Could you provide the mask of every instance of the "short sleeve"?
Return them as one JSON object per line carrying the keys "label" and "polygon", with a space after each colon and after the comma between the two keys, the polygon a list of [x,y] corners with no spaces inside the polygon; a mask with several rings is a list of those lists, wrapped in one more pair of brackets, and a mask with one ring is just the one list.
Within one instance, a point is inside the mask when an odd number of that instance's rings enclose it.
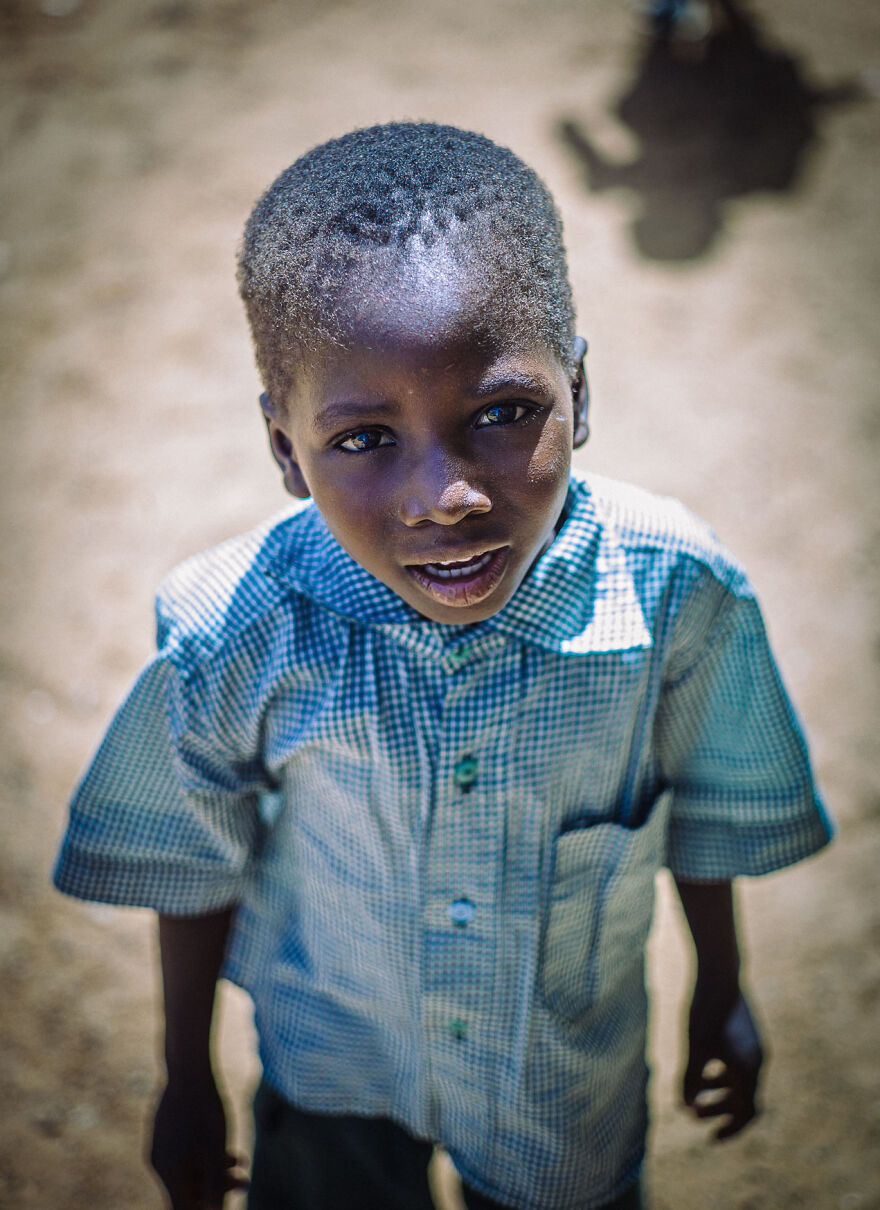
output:
{"label": "short sleeve", "polygon": [[257,844],[259,776],[252,764],[235,760],[221,750],[203,725],[191,690],[174,662],[161,652],[144,670],[112,722],[72,798],[68,826],[53,874],[56,887],[67,894],[100,902],[150,907],[167,914],[199,914],[219,910],[238,901]]}
{"label": "short sleeve", "polygon": [[723,880],[742,874],[762,874],[797,861],[820,849],[830,838],[832,828],[814,786],[805,740],[772,655],[758,605],[753,596],[727,592],[693,661],[663,686],[653,735],[661,779],[673,792],[667,862],[675,876],[696,880]]}

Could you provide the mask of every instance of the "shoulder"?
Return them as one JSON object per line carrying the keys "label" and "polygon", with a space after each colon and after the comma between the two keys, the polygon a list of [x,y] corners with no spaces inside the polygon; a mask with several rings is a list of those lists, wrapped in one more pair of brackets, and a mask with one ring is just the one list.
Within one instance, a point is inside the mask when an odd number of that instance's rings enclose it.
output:
{"label": "shoulder", "polygon": [[657,494],[632,484],[589,473],[578,478],[579,489],[588,495],[598,521],[609,536],[625,553],[629,561],[666,568],[667,573],[682,567],[690,567],[693,571],[705,573],[736,595],[751,591],[743,566],[720,541],[710,526],[678,499]]}
{"label": "shoulder", "polygon": [[233,646],[260,626],[269,623],[279,608],[288,608],[292,591],[270,573],[280,555],[295,545],[307,544],[310,508],[300,507],[278,514],[247,533],[232,538],[181,563],[162,581],[156,596],[157,643],[169,657],[184,666],[196,665]]}

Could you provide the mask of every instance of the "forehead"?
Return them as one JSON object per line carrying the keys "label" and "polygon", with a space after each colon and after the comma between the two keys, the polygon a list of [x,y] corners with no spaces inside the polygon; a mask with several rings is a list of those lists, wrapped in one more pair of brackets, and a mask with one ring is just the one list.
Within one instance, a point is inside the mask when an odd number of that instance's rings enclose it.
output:
{"label": "forehead", "polygon": [[344,275],[332,298],[332,325],[334,342],[343,349],[369,348],[397,361],[417,360],[432,365],[447,356],[461,357],[509,354],[535,346],[534,326],[529,320],[527,290],[510,281],[497,259],[468,244],[440,241],[428,246],[414,240],[405,254],[381,250]]}

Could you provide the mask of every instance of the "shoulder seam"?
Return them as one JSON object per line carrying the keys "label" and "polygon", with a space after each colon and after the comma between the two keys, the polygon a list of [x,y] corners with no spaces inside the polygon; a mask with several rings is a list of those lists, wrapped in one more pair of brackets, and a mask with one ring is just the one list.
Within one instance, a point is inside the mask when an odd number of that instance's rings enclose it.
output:
{"label": "shoulder seam", "polygon": [[[233,629],[215,636],[208,635],[195,629],[184,632],[178,619],[173,619],[168,626],[166,634],[159,651],[172,661],[184,680],[189,681],[208,667],[217,659],[228,654],[231,647],[240,642],[256,627],[264,624],[285,605],[285,598],[295,595],[293,589],[286,589],[285,593],[264,610],[252,616]],[[267,580],[271,578],[260,572]]]}
{"label": "shoulder seam", "polygon": [[586,489],[591,491],[591,481],[595,481],[599,491],[591,492],[598,517],[619,544],[629,553],[661,551],[675,557],[677,562],[688,561],[703,568],[725,589],[734,593],[737,581],[748,582],[743,565],[722,543],[708,523],[675,497],[655,494],[641,488],[621,483],[620,487],[662,504],[665,513],[672,523],[673,513],[682,519],[682,529],[669,531],[640,524],[639,514],[631,504],[602,493],[601,486],[605,483],[617,487],[616,481],[600,476],[590,476],[585,482]]}

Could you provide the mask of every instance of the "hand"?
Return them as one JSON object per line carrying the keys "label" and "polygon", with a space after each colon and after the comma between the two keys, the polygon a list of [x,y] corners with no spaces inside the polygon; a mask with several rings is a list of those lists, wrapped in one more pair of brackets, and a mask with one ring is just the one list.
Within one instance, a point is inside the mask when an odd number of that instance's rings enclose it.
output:
{"label": "hand", "polygon": [[169,1194],[172,1210],[221,1210],[226,1192],[247,1187],[247,1181],[235,1171],[240,1159],[226,1150],[226,1120],[222,1101],[212,1077],[196,1082],[169,1081],[161,1097],[155,1114],[150,1161]]}
{"label": "hand", "polygon": [[757,1114],[756,1093],[763,1056],[759,1035],[746,1000],[738,987],[728,996],[721,998],[715,990],[702,988],[698,981],[690,1011],[689,1030],[689,1058],[684,1078],[684,1102],[701,1118],[722,1117],[726,1119],[712,1135],[713,1140],[722,1141],[740,1132]]}

